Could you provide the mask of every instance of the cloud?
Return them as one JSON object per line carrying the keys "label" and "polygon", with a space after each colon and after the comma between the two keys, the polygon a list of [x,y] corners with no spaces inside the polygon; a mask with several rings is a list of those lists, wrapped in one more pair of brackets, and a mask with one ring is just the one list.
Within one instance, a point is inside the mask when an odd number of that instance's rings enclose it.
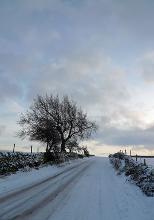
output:
{"label": "cloud", "polygon": [[[82,1],[66,0],[34,0],[20,1],[16,0],[13,2],[0,2],[0,85],[1,117],[6,120],[6,125],[12,120],[10,135],[16,130],[16,119],[15,114],[28,108],[33,98],[38,94],[52,93],[69,94],[88,114],[91,119],[96,120],[99,125],[100,129],[98,134],[95,138],[99,145],[96,147],[107,145],[113,146],[131,144],[150,146],[151,147],[154,142],[152,135],[152,126],[149,132],[148,125],[153,123],[151,114],[147,111],[146,106],[152,106],[150,92],[146,93],[142,80],[135,72],[133,68],[134,61],[137,57],[141,57],[138,62],[142,76],[146,82],[153,82],[154,78],[153,70],[154,68],[154,52],[146,53],[144,51],[152,51],[154,33],[153,28],[153,21],[154,17],[152,3],[146,5],[144,1],[137,0],[123,1],[109,1],[105,0],[101,1],[86,0]],[[139,97],[135,89],[138,89],[142,103],[139,108]],[[148,120],[144,116],[149,114]],[[129,70],[133,69],[133,73]]]}
{"label": "cloud", "polygon": [[[42,93],[48,91],[46,92],[51,92],[66,93],[71,95],[78,101],[83,105],[94,105],[100,102],[105,103],[115,103],[118,97],[118,103],[120,100],[124,100],[129,97],[128,92],[124,85],[124,71],[118,67],[113,65],[111,59],[105,55],[98,49],[98,50],[92,48],[85,50],[80,50],[77,52],[68,54],[55,60],[51,60],[43,65],[41,69],[39,74],[37,74],[35,80],[32,82],[31,87],[32,88],[29,92],[32,96],[38,92]],[[119,82],[121,82],[121,86],[119,86]]]}
{"label": "cloud", "polygon": [[104,145],[113,146],[143,146],[147,148],[147,145],[149,149],[153,149],[154,137],[154,128],[152,125],[152,127],[144,129],[139,128],[123,129],[118,128],[114,127],[104,127],[103,130],[99,131],[97,135],[96,139],[98,142],[99,143],[103,143]]}
{"label": "cloud", "polygon": [[143,78],[146,82],[153,83],[154,81],[154,52],[152,51],[153,52],[149,52],[145,54],[139,59],[138,60],[139,65],[139,69],[141,73]]}
{"label": "cloud", "polygon": [[2,73],[0,73],[0,100],[4,102],[7,98],[14,98],[19,97],[19,93],[21,96],[21,88],[20,86],[14,78],[11,78]]}
{"label": "cloud", "polygon": [[0,136],[2,136],[4,134],[6,127],[5,125],[0,125]]}

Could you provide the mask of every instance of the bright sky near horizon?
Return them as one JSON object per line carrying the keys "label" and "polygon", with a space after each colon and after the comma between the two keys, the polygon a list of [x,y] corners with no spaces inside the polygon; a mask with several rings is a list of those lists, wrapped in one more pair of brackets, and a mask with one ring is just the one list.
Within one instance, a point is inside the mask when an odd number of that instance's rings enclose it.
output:
{"label": "bright sky near horizon", "polygon": [[52,93],[67,94],[71,96],[87,113],[91,119],[96,120],[99,126],[99,130],[87,144],[93,153],[100,154],[112,152],[118,149],[127,147],[132,148],[136,152],[150,154],[154,153],[154,40],[154,31],[153,27],[154,19],[154,1],[150,0],[128,0],[124,1],[116,0],[27,0],[0,0],[0,99],[1,103],[0,114],[0,149],[7,149],[15,143],[23,150],[24,150],[32,144],[37,147],[37,143],[32,143],[20,140],[15,135],[19,128],[16,123],[19,118],[20,113],[26,111],[34,98],[38,94]]}

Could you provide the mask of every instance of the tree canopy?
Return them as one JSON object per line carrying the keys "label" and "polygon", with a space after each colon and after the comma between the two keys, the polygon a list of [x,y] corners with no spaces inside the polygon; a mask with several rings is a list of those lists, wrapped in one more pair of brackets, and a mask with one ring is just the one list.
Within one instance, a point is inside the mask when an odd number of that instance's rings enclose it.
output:
{"label": "tree canopy", "polygon": [[21,131],[19,132],[19,136],[25,138],[23,137],[29,136],[30,140],[35,140],[40,141],[47,144],[47,150],[50,150],[57,145],[60,145],[61,151],[65,151],[66,143],[72,139],[82,139],[90,137],[93,132],[96,131],[97,127],[95,123],[87,119],[87,114],[83,112],[81,108],[77,107],[76,103],[72,100],[67,97],[69,96],[64,96],[61,100],[57,94],[57,96],[49,95],[45,96],[37,96],[34,100],[28,111],[26,113],[22,114],[18,122],[21,126]]}

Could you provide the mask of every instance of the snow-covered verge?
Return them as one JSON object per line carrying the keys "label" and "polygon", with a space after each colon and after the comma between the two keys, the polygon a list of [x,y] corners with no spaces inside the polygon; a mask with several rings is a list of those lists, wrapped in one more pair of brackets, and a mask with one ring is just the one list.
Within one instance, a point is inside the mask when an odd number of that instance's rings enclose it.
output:
{"label": "snow-covered verge", "polygon": [[145,157],[147,158],[142,157],[138,157],[138,159],[137,159],[139,163],[144,163],[144,158],[146,163],[149,167],[153,167],[154,169],[154,158],[153,157],[149,158]]}
{"label": "snow-covered verge", "polygon": [[154,214],[154,197],[148,197],[143,194],[139,188],[129,182],[126,182],[122,175],[117,177],[114,170],[109,162],[108,158],[96,157],[80,160],[73,160],[70,164],[60,165],[60,167],[50,166],[24,173],[18,173],[10,176],[4,177],[4,179],[0,180],[0,191],[4,191],[0,195],[0,220],[10,220],[14,219],[23,220],[46,220],[44,219],[53,220],[153,220]]}
{"label": "snow-covered verge", "polygon": [[142,189],[143,192],[148,196],[154,196],[154,169],[145,164],[138,161],[136,161],[129,156],[126,155],[120,152],[114,154],[109,156],[110,160],[110,161],[114,167],[118,172],[118,174],[125,173],[125,175],[129,178],[127,179],[133,182]]}
{"label": "snow-covered verge", "polygon": [[70,168],[77,165],[82,163],[89,159],[88,158],[84,158],[82,159],[70,160],[61,164],[57,165],[47,165],[38,169],[37,170],[33,168],[28,171],[30,172],[25,172],[19,171],[14,174],[7,176],[0,177],[0,197],[4,194],[9,193],[7,192],[12,192],[15,190],[24,188],[26,186],[34,184],[41,181],[42,180],[46,179],[63,171],[69,167]]}
{"label": "snow-covered verge", "polygon": [[29,171],[33,168],[37,169],[40,167],[45,166],[49,164],[54,164],[63,163],[66,161],[67,161],[79,158],[83,158],[86,156],[75,153],[64,153],[66,154],[60,153],[52,153],[54,152],[46,153],[32,153],[14,152],[16,153],[8,152],[0,152],[0,176],[15,173],[18,171]]}
{"label": "snow-covered verge", "polygon": [[15,152],[16,153],[8,152],[0,152],[0,175],[4,175],[12,173],[14,173],[20,170],[24,171],[29,170],[32,168],[36,168],[43,164],[43,153],[35,153],[29,154],[31,153]]}

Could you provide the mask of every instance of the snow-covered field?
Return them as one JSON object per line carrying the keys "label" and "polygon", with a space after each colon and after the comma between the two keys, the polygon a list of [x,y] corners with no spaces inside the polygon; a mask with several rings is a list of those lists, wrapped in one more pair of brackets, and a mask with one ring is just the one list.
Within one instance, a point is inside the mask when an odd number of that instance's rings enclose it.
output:
{"label": "snow-covered field", "polygon": [[154,197],[148,197],[143,194],[138,187],[126,181],[125,177],[123,175],[119,176],[115,175],[115,171],[107,158],[96,157],[93,158],[75,161],[70,164],[66,164],[61,167],[46,167],[26,173],[19,173],[0,180],[0,219],[3,220],[15,219],[22,220],[79,220],[154,220]]}
{"label": "snow-covered field", "polygon": [[[146,164],[149,166],[154,168],[154,158],[143,158],[138,158],[138,162],[142,162],[143,164],[144,160],[145,159],[146,160]],[[135,159],[135,158],[134,157],[134,159]]]}

